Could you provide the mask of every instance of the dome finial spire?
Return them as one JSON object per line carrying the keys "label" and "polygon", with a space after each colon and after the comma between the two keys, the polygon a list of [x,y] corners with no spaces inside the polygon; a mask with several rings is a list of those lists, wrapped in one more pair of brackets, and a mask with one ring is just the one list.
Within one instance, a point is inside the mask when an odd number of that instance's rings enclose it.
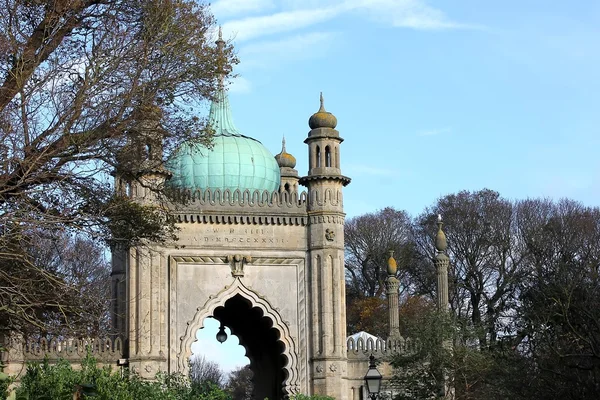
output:
{"label": "dome finial spire", "polygon": [[443,224],[441,214],[438,214],[437,220],[438,230],[435,240],[435,245],[436,249],[439,253],[443,253],[447,248],[447,241],[446,236],[442,229]]}
{"label": "dome finial spire", "polygon": [[296,160],[294,156],[286,152],[286,146],[285,135],[283,135],[282,142],[282,149],[280,153],[275,156],[275,158],[279,166],[282,167],[295,168],[296,162]]}
{"label": "dome finial spire", "polygon": [[337,124],[337,120],[334,115],[326,111],[324,105],[324,101],[323,94],[324,93],[320,92],[320,107],[318,111],[310,117],[309,122],[309,126],[311,129],[322,128],[328,128],[335,129]]}
{"label": "dome finial spire", "polygon": [[221,55],[223,54],[223,50],[225,42],[223,39],[222,34],[222,28],[223,27],[219,26],[218,31],[218,39],[214,42],[216,43]]}

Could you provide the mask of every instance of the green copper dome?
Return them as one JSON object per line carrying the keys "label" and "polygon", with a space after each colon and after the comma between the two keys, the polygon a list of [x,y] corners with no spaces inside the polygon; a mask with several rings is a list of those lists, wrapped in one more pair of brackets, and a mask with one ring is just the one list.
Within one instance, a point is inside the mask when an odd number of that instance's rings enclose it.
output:
{"label": "green copper dome", "polygon": [[273,192],[278,189],[280,182],[280,171],[277,162],[272,154],[257,140],[243,135],[238,131],[233,123],[229,101],[225,90],[220,89],[215,100],[211,105],[209,116],[209,124],[215,131],[212,148],[192,143],[183,143],[167,161],[167,168],[174,173],[169,183],[172,187],[186,189],[236,190],[253,192],[257,190]]}

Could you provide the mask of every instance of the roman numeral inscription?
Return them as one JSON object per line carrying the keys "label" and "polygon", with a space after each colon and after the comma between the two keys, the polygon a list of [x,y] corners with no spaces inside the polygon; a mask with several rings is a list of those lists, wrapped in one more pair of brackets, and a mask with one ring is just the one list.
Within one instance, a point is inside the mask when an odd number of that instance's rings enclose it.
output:
{"label": "roman numeral inscription", "polygon": [[287,234],[282,230],[271,227],[252,228],[248,227],[218,227],[212,226],[206,228],[202,231],[194,238],[194,242],[212,246],[237,247],[267,247],[287,245],[297,241],[291,239],[289,232]]}

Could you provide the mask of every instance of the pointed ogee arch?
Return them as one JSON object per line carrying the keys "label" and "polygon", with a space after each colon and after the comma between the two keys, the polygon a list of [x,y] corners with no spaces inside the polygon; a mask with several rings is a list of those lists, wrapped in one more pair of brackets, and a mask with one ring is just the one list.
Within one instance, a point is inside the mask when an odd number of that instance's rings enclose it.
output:
{"label": "pointed ogee arch", "polygon": [[180,339],[180,348],[177,355],[178,361],[178,370],[187,376],[189,370],[188,361],[192,354],[191,349],[192,343],[196,341],[196,333],[203,325],[205,318],[212,315],[217,307],[225,306],[225,302],[236,295],[240,295],[250,302],[251,308],[257,307],[262,311],[264,316],[269,317],[273,323],[273,327],[279,331],[278,341],[284,345],[283,355],[286,361],[283,368],[287,375],[282,386],[284,397],[300,392],[300,380],[296,345],[288,326],[282,319],[278,311],[274,309],[265,297],[246,287],[240,279],[236,278],[232,284],[226,287],[217,294],[209,297],[202,307],[198,307],[192,320],[188,322],[185,334]]}

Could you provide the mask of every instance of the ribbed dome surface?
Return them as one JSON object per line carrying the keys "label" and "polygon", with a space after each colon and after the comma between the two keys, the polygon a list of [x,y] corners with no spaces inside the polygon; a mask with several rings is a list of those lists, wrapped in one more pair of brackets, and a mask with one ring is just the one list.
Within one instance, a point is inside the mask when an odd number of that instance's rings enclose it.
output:
{"label": "ribbed dome surface", "polygon": [[224,89],[220,89],[215,100],[211,105],[209,117],[209,123],[215,131],[213,138],[213,147],[210,149],[204,146],[190,142],[182,144],[167,161],[167,167],[174,174],[169,182],[170,187],[185,189],[237,190],[262,191],[276,191],[280,184],[280,171],[277,162],[271,153],[259,141],[241,134],[236,128],[233,122],[228,98]]}
{"label": "ribbed dome surface", "polygon": [[279,167],[272,154],[259,142],[251,138],[240,136],[215,136],[213,142],[214,146],[211,150],[203,146],[186,143],[182,145],[168,163],[169,169],[174,173],[170,181],[171,186],[179,188],[201,189],[222,190],[226,189],[243,191],[247,189],[252,192],[256,190],[273,192],[278,189],[280,182],[280,176]]}

